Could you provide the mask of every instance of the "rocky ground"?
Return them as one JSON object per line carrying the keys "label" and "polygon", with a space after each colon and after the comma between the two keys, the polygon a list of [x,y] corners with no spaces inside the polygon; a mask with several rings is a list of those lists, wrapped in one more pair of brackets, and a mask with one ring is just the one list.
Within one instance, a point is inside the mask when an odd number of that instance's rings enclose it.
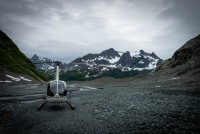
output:
{"label": "rocky ground", "polygon": [[48,103],[39,111],[36,110],[42,101],[46,91],[46,84],[30,84],[18,85],[0,84],[0,133],[81,133],[160,133],[200,133],[200,81],[199,77],[175,76],[157,77],[156,75],[142,78],[130,78],[120,79],[104,78],[83,82],[67,82],[72,102],[76,108],[75,110],[71,110],[69,106],[65,103],[55,104]]}

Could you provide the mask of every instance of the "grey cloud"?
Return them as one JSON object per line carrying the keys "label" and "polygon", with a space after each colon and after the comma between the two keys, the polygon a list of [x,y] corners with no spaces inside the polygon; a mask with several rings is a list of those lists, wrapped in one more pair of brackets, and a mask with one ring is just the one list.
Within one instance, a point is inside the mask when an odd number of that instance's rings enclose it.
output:
{"label": "grey cloud", "polygon": [[149,52],[155,51],[160,57],[165,59],[170,57],[176,49],[180,47],[187,40],[195,36],[200,33],[199,22],[199,14],[200,10],[198,6],[200,3],[198,0],[192,0],[190,1],[184,0],[132,0],[55,0],[0,0],[0,28],[11,37],[25,54],[29,56],[36,54],[54,59],[71,59],[76,58],[88,53],[97,53],[112,47],[119,51],[125,51],[129,50],[133,52],[138,50],[143,49]]}
{"label": "grey cloud", "polygon": [[170,0],[173,5],[170,9],[161,14],[160,18],[166,20],[170,20],[173,19],[178,21],[178,23],[177,30],[182,31],[187,31],[191,34],[198,34],[200,30],[199,26],[200,24],[200,19],[199,15],[200,11],[199,4],[200,6],[200,1],[198,0],[189,0],[191,1],[185,0]]}

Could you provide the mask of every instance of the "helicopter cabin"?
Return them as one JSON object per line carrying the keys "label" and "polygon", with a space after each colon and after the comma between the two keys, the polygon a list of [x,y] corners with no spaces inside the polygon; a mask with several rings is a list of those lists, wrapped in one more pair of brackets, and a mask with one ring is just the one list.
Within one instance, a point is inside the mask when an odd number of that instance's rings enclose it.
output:
{"label": "helicopter cabin", "polygon": [[57,93],[57,88],[58,88],[58,92],[59,96],[66,96],[67,95],[67,91],[66,84],[64,81],[60,81],[59,79],[58,83],[58,87],[57,84],[57,81],[56,80],[52,80],[54,81],[50,81],[48,84],[47,89],[47,94],[48,96],[52,96],[52,97],[56,95]]}

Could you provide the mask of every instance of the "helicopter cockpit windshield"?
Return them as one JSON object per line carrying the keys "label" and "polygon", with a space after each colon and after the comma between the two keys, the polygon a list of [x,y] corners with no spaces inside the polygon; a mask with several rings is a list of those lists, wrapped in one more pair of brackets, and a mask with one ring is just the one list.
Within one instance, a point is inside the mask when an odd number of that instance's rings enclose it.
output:
{"label": "helicopter cockpit windshield", "polygon": [[66,88],[66,83],[62,81],[58,81],[58,85],[57,86],[57,81],[55,80],[53,81],[51,81],[48,85],[48,90],[47,91],[50,96],[56,95],[57,91],[57,87],[58,89],[58,94],[61,95],[66,95],[67,91]]}

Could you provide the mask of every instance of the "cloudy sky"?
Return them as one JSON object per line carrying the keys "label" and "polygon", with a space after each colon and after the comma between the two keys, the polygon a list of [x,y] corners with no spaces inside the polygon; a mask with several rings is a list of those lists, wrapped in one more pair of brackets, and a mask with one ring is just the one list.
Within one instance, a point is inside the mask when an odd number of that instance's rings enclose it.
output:
{"label": "cloudy sky", "polygon": [[200,34],[200,0],[0,0],[0,29],[8,35],[28,57],[37,54],[42,57],[47,57],[55,60],[68,61],[75,58],[80,57],[88,53],[98,53],[109,48],[113,48],[118,51],[127,51],[134,52],[142,49],[147,52],[155,52],[160,57],[164,59],[170,58],[174,52],[184,44],[188,40]]}

